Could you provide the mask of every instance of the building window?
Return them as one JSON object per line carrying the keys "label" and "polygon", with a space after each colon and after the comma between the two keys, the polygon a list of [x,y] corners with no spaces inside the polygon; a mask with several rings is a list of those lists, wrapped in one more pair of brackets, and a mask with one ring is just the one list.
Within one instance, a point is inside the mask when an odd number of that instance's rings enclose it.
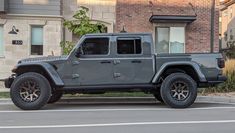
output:
{"label": "building window", "polygon": [[225,17],[228,16],[228,11],[227,10],[223,12],[223,16]]}
{"label": "building window", "polygon": [[118,38],[117,43],[117,53],[120,54],[141,54],[141,39],[139,38]]}
{"label": "building window", "polygon": [[3,56],[4,55],[4,51],[3,40],[3,26],[0,25],[0,56]]}
{"label": "building window", "polygon": [[83,55],[107,55],[109,51],[109,38],[87,38],[82,44],[82,49]]}
{"label": "building window", "polygon": [[32,26],[31,29],[31,55],[43,55],[43,27],[41,26]]}
{"label": "building window", "polygon": [[185,51],[185,27],[156,27],[155,34],[155,41],[156,39],[155,46],[155,52],[159,54],[164,53],[184,53]]}

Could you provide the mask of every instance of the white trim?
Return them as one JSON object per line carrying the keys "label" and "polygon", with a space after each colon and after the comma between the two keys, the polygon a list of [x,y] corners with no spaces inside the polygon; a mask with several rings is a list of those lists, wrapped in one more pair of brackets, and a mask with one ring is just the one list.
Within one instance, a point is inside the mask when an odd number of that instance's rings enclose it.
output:
{"label": "white trim", "polygon": [[5,33],[4,35],[4,25],[2,24],[0,24],[0,26],[2,29],[2,40],[1,39],[0,41],[2,41],[2,42],[3,47],[2,45],[3,50],[2,48],[3,52],[1,56],[0,54],[0,58],[5,58],[5,47],[4,43],[5,45],[4,37]]}
{"label": "white trim", "polygon": [[41,17],[46,18],[44,17],[53,18],[60,18],[64,19],[63,16],[59,15],[44,15],[30,14],[7,14],[7,16],[14,17]]}

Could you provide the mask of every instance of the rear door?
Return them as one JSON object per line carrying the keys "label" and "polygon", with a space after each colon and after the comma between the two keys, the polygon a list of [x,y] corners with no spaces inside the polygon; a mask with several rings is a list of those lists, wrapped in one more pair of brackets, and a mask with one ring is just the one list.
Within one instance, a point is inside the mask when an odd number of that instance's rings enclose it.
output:
{"label": "rear door", "polygon": [[151,54],[150,44],[147,44],[143,43],[143,37],[139,36],[132,36],[130,37],[116,37],[115,49],[116,53],[114,59],[114,82],[117,84],[143,84],[148,83],[150,82],[154,72],[153,65],[153,58]]}

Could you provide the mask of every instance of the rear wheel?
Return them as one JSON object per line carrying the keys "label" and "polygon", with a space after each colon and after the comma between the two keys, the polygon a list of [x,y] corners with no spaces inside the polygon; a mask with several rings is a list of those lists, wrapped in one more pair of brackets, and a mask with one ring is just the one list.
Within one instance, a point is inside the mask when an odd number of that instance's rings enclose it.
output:
{"label": "rear wheel", "polygon": [[54,92],[53,92],[48,102],[50,104],[54,103],[60,100],[63,95],[63,92],[61,91],[56,91]]}
{"label": "rear wheel", "polygon": [[14,81],[11,87],[10,91],[10,95],[12,100],[15,105],[21,109],[26,110],[36,110],[42,108],[48,101],[50,97],[51,93],[51,88],[49,83],[47,79],[43,76],[37,73],[32,72],[28,72],[17,77]]}
{"label": "rear wheel", "polygon": [[185,108],[191,106],[194,102],[197,96],[197,87],[196,83],[189,75],[182,73],[173,73],[166,77],[163,82],[160,90],[162,98],[164,102],[165,103],[171,107],[176,108]]}

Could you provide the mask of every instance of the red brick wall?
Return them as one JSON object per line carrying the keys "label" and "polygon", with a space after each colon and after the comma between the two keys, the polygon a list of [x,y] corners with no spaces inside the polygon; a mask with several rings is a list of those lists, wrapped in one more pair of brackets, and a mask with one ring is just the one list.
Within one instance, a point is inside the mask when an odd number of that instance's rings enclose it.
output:
{"label": "red brick wall", "polygon": [[[191,23],[186,26],[186,53],[193,52],[210,52],[210,41],[211,31],[210,33],[211,27],[211,8],[212,0],[117,0],[116,13],[116,21],[115,32],[119,32],[122,28],[124,24],[126,31],[131,32],[154,32],[154,25],[149,22],[149,18],[153,15],[196,15],[189,4],[190,1],[195,8],[197,15],[197,20]],[[215,19],[215,23],[214,21],[215,26],[214,31],[215,29],[214,51],[218,51],[219,43],[219,11],[216,5]],[[216,0],[217,2],[218,5],[218,0]]]}

